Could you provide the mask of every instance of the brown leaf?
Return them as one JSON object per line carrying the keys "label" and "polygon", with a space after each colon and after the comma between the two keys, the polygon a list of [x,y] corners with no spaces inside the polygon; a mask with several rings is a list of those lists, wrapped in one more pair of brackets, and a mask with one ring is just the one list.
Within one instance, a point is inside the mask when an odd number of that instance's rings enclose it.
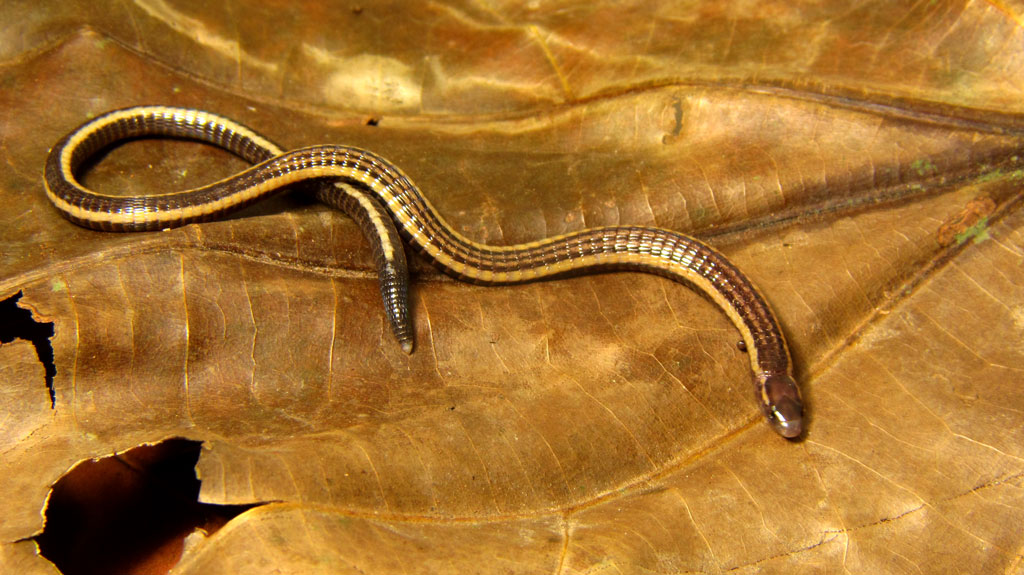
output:
{"label": "brown leaf", "polygon": [[[260,6],[140,0],[128,3],[9,7],[3,34],[0,140],[6,168],[0,171],[0,298],[22,292],[18,305],[54,327],[54,408],[33,345],[19,338],[0,346],[0,562],[23,573],[53,573],[52,565],[32,553],[50,486],[78,462],[174,437],[203,441],[201,502],[259,504],[211,535],[192,534],[174,573],[903,572],[1018,572],[1021,565],[1024,459],[1024,251],[1020,4],[947,2],[863,5],[699,2],[686,5],[364,3],[326,10],[318,3]],[[787,333],[812,420],[804,442],[783,442],[764,424],[751,397],[749,367],[727,318],[698,294],[657,277],[619,274],[502,288],[464,286],[414,260],[415,354],[404,355],[388,333],[368,252],[353,223],[295,191],[222,221],[157,233],[120,235],[85,231],[63,220],[45,198],[41,171],[48,147],[81,121],[113,108],[145,103],[200,107],[238,119],[286,147],[339,142],[371,149],[401,165],[453,226],[480,242],[516,243],[601,224],[650,224],[701,236],[726,253],[767,294]],[[205,145],[146,139],[111,150],[86,175],[89,186],[108,193],[145,194],[184,189],[236,173],[245,164]]]}

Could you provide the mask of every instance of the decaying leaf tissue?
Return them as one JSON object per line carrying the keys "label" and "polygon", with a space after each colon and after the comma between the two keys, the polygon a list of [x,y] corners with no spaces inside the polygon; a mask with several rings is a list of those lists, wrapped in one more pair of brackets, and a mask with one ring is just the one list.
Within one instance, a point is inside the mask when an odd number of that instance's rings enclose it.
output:
{"label": "decaying leaf tissue", "polygon": [[[736,3],[366,3],[329,8],[310,2],[281,7],[143,0],[129,4],[4,7],[0,229],[0,482],[0,572],[36,573],[149,572],[425,573],[1014,572],[1021,569],[1024,459],[1024,290],[1022,6],[963,2],[751,5]],[[156,522],[113,509],[182,509]]]}

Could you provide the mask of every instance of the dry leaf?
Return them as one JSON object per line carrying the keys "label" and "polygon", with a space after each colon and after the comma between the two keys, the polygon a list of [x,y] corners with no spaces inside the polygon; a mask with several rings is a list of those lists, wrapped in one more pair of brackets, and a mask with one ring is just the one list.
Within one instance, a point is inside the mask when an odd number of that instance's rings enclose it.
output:
{"label": "dry leaf", "polygon": [[[909,4],[695,2],[684,5],[590,3],[263,5],[138,0],[127,4],[7,5],[2,32],[0,294],[54,327],[54,405],[35,347],[21,338],[0,345],[0,559],[7,572],[54,573],[34,551],[49,487],[78,462],[174,437],[201,441],[202,502],[258,505],[207,538],[192,537],[174,573],[414,573],[1021,572],[1024,458],[1024,256],[1021,2]],[[89,232],[64,221],[45,199],[41,171],[48,147],[85,119],[113,108],[145,103],[200,107],[240,120],[286,147],[338,142],[372,149],[403,168],[455,227],[479,241],[509,244],[607,223],[657,225],[706,238],[743,268],[772,302],[788,335],[812,419],[804,442],[782,441],[763,423],[751,395],[748,364],[729,321],[698,294],[656,277],[624,273],[498,289],[459,284],[416,261],[413,295],[417,351],[405,356],[387,331],[367,248],[351,221],[295,192],[223,221],[145,235]],[[155,193],[187,188],[232,174],[245,164],[205,145],[178,141],[137,141],[110,151],[86,176],[90,187],[111,193]]]}

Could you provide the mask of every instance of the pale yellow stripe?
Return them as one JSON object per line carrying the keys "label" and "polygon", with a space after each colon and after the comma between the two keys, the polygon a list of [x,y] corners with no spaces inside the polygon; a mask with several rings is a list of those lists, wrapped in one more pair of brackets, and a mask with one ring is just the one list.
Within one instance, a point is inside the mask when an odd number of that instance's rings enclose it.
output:
{"label": "pale yellow stripe", "polygon": [[394,261],[396,248],[391,242],[391,238],[386,223],[382,221],[379,212],[370,197],[349,185],[342,183],[336,183],[335,186],[343,191],[348,195],[358,201],[370,218],[372,224],[379,238],[385,259],[389,261]]}
{"label": "pale yellow stripe", "polygon": [[[645,253],[592,254],[559,260],[549,265],[498,272],[476,268],[455,260],[435,243],[425,244],[417,222],[411,220],[408,211],[391,188],[380,183],[384,173],[379,169],[360,169],[354,165],[367,160],[365,155],[358,158],[348,157],[352,165],[311,167],[268,178],[256,185],[208,203],[165,212],[121,213],[91,212],[75,206],[54,195],[47,184],[47,195],[59,209],[80,220],[117,225],[166,222],[214,213],[303,179],[319,177],[340,177],[363,182],[384,202],[416,244],[441,266],[458,275],[485,282],[524,282],[584,267],[609,264],[644,263],[683,277],[709,296],[725,313],[740,332],[747,348],[751,365],[756,374],[759,361],[755,339],[736,308],[717,290],[714,282],[722,276],[716,269],[709,279],[691,268],[700,267],[709,258],[694,245],[672,260]],[[71,153],[94,131],[126,118],[141,115],[164,116],[199,123],[219,123],[277,155],[283,153],[274,144],[234,121],[217,115],[178,108],[151,106],[133,108],[111,114],[84,126],[71,137],[62,152],[61,165],[64,177],[83,194],[117,200],[125,197],[100,194],[84,188],[75,181],[70,165]],[[417,200],[433,220],[432,225],[438,226],[471,249],[493,251],[499,254],[557,244],[573,234],[565,234],[542,240],[509,246],[492,246],[471,240],[453,229],[434,209],[430,202],[416,190]],[[370,215],[371,223],[378,231],[386,257],[391,260],[399,246],[393,245],[369,196],[343,183],[339,187],[357,200]],[[396,177],[411,182],[396,166],[384,165],[384,169],[393,171]],[[193,192],[189,190],[151,197],[168,196]],[[606,242],[611,239],[611,228],[607,228]],[[669,248],[660,245],[657,250],[668,252]]]}

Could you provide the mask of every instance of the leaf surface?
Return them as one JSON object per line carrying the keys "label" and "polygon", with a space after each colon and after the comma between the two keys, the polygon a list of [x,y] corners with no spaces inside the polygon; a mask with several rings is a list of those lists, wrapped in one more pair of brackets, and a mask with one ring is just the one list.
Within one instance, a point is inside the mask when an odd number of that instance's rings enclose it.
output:
{"label": "leaf surface", "polygon": [[[260,504],[209,536],[192,534],[174,572],[419,573],[1020,572],[1024,465],[1024,265],[1021,3],[833,3],[652,5],[379,3],[325,10],[317,4],[260,7],[140,0],[106,7],[12,3],[1,37],[0,293],[54,326],[54,406],[33,346],[19,338],[0,347],[0,560],[29,574],[54,572],[25,539],[40,531],[49,487],[78,462],[174,437],[201,441],[202,502]],[[113,108],[146,103],[199,107],[240,120],[285,147],[338,142],[374,150],[403,168],[458,231],[488,244],[518,243],[597,225],[648,224],[700,236],[732,258],[770,300],[786,332],[812,420],[803,442],[782,441],[765,425],[752,398],[749,365],[727,318],[699,294],[655,276],[616,274],[489,289],[454,282],[414,257],[412,301],[417,350],[402,354],[383,317],[370,253],[353,222],[295,190],[220,221],[145,235],[84,231],[61,218],[43,194],[42,167],[48,148],[78,123]],[[244,163],[206,145],[145,139],[110,150],[85,176],[88,186],[109,193],[146,194],[185,189],[234,174]]]}

